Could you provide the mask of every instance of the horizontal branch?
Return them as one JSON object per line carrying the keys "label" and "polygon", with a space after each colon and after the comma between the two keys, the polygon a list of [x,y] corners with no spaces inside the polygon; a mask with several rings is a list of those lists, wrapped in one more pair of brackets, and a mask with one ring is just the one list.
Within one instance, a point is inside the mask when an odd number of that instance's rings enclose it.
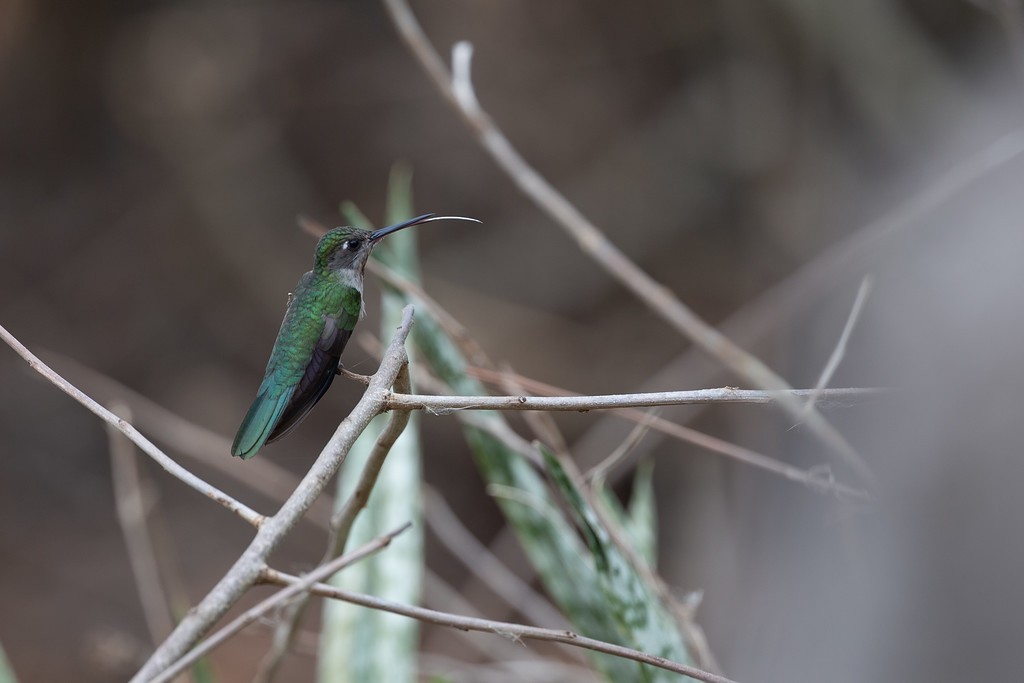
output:
{"label": "horizontal branch", "polygon": [[[731,679],[700,669],[630,648],[586,637],[567,630],[545,628],[457,615],[391,601],[334,587],[323,583],[315,583],[309,589],[310,593],[408,617],[427,623],[468,631],[490,633],[509,637],[562,643],[635,661],[667,670],[707,683],[736,683]],[[280,585],[295,584],[303,579],[272,569],[265,569],[261,576],[264,581]]]}
{"label": "horizontal branch", "polygon": [[[765,404],[787,399],[797,400],[810,397],[815,391],[811,389],[800,389],[777,391],[747,390],[725,387],[699,390],[582,396],[455,396],[390,393],[386,401],[387,408],[395,410],[426,410],[434,415],[463,410],[523,410],[584,412],[594,410],[672,405],[722,403]],[[818,401],[845,400],[880,394],[886,390],[877,388],[838,388],[821,390],[817,395]]]}
{"label": "horizontal branch", "polygon": [[8,331],[0,325],[0,337],[26,361],[32,368],[114,428],[122,433],[170,474],[202,494],[219,503],[258,529],[267,518],[212,485],[204,481],[180,465],[167,455],[144,436],[127,421],[119,417],[98,403],[58,374],[33,354]]}

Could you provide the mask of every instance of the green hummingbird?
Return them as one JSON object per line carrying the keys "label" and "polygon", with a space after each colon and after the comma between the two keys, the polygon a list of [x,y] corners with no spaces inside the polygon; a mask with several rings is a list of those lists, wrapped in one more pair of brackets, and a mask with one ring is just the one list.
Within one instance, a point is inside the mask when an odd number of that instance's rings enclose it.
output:
{"label": "green hummingbird", "polygon": [[408,227],[441,220],[464,220],[481,222],[472,218],[426,214],[401,223],[371,231],[350,227],[338,227],[327,232],[318,242],[313,269],[301,277],[292,294],[257,395],[239,427],[232,446],[232,454],[247,459],[253,457],[265,444],[281,438],[294,429],[326,392],[340,369],[341,356],[356,324],[364,312],[362,296],[365,265],[374,247],[384,236]]}

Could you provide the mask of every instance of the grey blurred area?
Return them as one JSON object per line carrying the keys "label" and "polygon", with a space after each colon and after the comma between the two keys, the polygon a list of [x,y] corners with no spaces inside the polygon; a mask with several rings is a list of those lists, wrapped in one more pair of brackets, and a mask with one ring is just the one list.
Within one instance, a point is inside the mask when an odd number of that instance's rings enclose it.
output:
{"label": "grey blurred area", "polygon": [[[881,485],[867,511],[675,441],[648,435],[636,450],[657,463],[662,573],[677,592],[704,591],[698,618],[725,673],[739,681],[1021,680],[1024,553],[1018,532],[1024,512],[1021,420],[1024,164],[1011,152],[970,183],[955,184],[866,247],[853,246],[875,220],[893,218],[939,179],[1017,129],[1024,115],[1021,34],[1004,2],[889,0],[451,2],[413,4],[442,55],[459,39],[475,44],[474,81],[480,101],[526,158],[649,273],[798,386],[813,386],[840,334],[861,277],[873,274],[873,290],[833,386],[892,386],[888,396],[826,412],[875,469]],[[230,438],[255,391],[291,287],[311,263],[313,241],[295,225],[298,213],[337,225],[339,201],[350,199],[380,223],[389,171],[399,161],[413,168],[417,210],[475,216],[485,224],[427,226],[419,233],[426,287],[491,354],[527,376],[584,393],[740,385],[637,302],[504,177],[432,87],[376,2],[88,3],[0,0],[0,323],[70,378],[77,360],[203,427]],[[0,348],[0,639],[22,681],[124,681],[151,648],[114,509],[107,438],[100,421],[36,376],[16,355]],[[153,467],[145,467],[157,538],[182,612],[203,595],[251,538],[243,524]],[[659,412],[803,468],[831,464],[838,479],[857,482],[806,429],[767,407]],[[502,524],[450,417],[423,419],[427,479],[485,542],[500,536]],[[260,455],[302,473],[358,395],[358,385],[339,382],[298,431]],[[616,449],[632,425],[590,413],[557,418],[577,459],[590,464]],[[523,618],[503,605],[428,535],[430,567],[492,618]],[[251,628],[212,658],[218,681],[249,681],[270,629]],[[322,553],[322,533],[306,525],[276,555],[282,570],[306,570]],[[212,468],[196,472],[267,513],[274,503]],[[308,640],[301,637],[279,680],[310,680],[314,668]],[[465,653],[446,631],[425,629],[424,651],[457,659]],[[357,373],[373,371],[372,356],[353,344],[345,364]],[[836,266],[775,295],[837,249]],[[373,293],[364,330],[378,328]],[[527,571],[512,547],[510,566]]]}

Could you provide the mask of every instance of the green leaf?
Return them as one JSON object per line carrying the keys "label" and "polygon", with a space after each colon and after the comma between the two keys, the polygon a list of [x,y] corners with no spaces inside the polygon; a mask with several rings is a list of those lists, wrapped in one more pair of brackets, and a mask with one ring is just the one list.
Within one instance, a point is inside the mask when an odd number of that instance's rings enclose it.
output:
{"label": "green leaf", "polygon": [[7,658],[2,646],[0,646],[0,683],[17,683],[17,678]]}
{"label": "green leaf", "polygon": [[[598,574],[598,592],[619,636],[613,640],[651,654],[686,663],[690,663],[683,639],[676,624],[661,602],[655,591],[635,569],[629,560],[618,548],[601,519],[552,452],[543,445],[537,443],[552,479],[565,498],[578,520],[595,560]],[[677,675],[658,668],[632,663],[633,673],[628,680],[647,681],[678,681]]]}
{"label": "green leaf", "polygon": [[[674,621],[670,619],[652,590],[617,553],[609,555],[607,533],[584,513],[586,507],[578,500],[574,510],[589,545],[584,546],[571,520],[566,519],[543,478],[520,453],[484,429],[467,424],[463,430],[482,475],[550,595],[582,634],[632,647],[686,663],[692,663]],[[487,390],[467,373],[467,364],[459,349],[420,303],[413,335],[422,356],[430,365],[434,373],[460,395],[480,395]],[[590,653],[596,666],[613,682],[679,680],[674,674],[605,655]],[[498,412],[483,411],[475,413],[476,418],[501,433],[511,429]],[[578,491],[563,485],[561,489],[569,495],[578,495]]]}

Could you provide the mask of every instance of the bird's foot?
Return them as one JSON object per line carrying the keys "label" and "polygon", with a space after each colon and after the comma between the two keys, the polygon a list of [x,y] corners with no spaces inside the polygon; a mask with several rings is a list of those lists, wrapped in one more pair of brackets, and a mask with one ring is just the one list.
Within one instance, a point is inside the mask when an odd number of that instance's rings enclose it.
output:
{"label": "bird's foot", "polygon": [[344,376],[349,379],[354,380],[363,384],[368,385],[372,377],[363,375],[352,372],[339,365],[336,369],[336,374]]}

